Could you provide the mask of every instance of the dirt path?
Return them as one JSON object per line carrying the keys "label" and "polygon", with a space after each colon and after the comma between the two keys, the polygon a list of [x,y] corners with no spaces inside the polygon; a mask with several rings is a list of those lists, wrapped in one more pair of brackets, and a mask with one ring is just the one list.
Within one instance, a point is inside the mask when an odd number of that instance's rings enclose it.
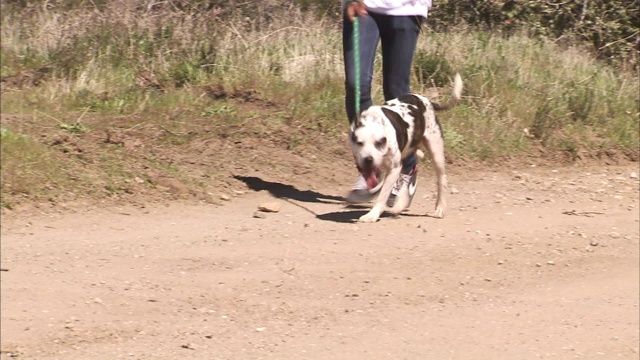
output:
{"label": "dirt path", "polygon": [[[24,215],[13,214],[2,217],[2,244],[1,303],[2,359],[587,359],[637,359],[639,355],[639,186],[636,165],[619,167],[526,168],[519,170],[461,172],[450,174],[451,190],[448,215],[443,221],[420,215],[433,208],[431,173],[422,171],[418,196],[409,212],[398,218],[385,217],[375,224],[352,223],[366,210],[342,206],[338,196],[345,187],[313,190],[268,182],[258,177],[241,178],[249,187],[272,190],[237,194],[223,205],[126,207],[105,211],[92,208],[81,213]],[[279,212],[253,217],[258,205],[273,200],[281,205]]]}

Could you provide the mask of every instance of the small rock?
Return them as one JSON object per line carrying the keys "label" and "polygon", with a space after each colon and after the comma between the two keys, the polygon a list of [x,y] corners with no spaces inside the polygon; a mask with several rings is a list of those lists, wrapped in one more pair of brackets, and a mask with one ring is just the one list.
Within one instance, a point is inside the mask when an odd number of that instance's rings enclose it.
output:
{"label": "small rock", "polygon": [[257,211],[253,213],[253,216],[254,218],[258,218],[262,219],[266,218],[266,215],[264,213]]}
{"label": "small rock", "polygon": [[548,263],[546,264],[551,265],[555,265],[555,262],[551,260],[550,260],[546,262]]}
{"label": "small rock", "polygon": [[635,172],[631,172],[630,174],[630,178],[634,179],[638,179],[638,174]]}
{"label": "small rock", "polygon": [[255,331],[261,332],[267,329],[264,327],[259,327],[255,329],[257,330]]}
{"label": "small rock", "polygon": [[275,212],[273,213],[279,212],[281,206],[280,203],[274,202],[269,202],[261,204],[258,208],[259,210],[265,212]]}
{"label": "small rock", "polygon": [[536,263],[535,265],[536,267],[540,267],[543,266],[539,263]]}
{"label": "small rock", "polygon": [[231,199],[229,195],[225,194],[220,194],[220,199],[226,201],[230,201]]}
{"label": "small rock", "polygon": [[505,263],[504,262],[503,260],[499,260],[497,263],[499,264],[497,265],[501,265]]}
{"label": "small rock", "polygon": [[458,194],[459,192],[460,191],[456,188],[454,188],[452,187],[450,191],[451,194]]}
{"label": "small rock", "polygon": [[600,243],[596,240],[594,239],[590,241],[590,245],[593,246],[598,246],[599,244]]}

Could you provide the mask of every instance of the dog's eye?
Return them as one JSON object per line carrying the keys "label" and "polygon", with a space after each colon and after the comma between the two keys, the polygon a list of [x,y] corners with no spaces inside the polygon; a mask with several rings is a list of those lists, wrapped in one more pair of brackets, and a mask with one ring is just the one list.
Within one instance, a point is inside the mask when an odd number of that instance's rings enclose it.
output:
{"label": "dog's eye", "polygon": [[376,140],[375,146],[378,148],[382,148],[386,146],[387,142],[387,138],[385,137],[381,139],[377,141]]}
{"label": "dog's eye", "polygon": [[358,141],[357,137],[352,132],[351,138],[351,142],[359,147],[362,147],[364,143],[362,141]]}
{"label": "dog's eye", "polygon": [[351,142],[359,146],[362,146],[362,142],[357,140],[357,138],[354,132],[353,134],[352,132],[351,137]]}

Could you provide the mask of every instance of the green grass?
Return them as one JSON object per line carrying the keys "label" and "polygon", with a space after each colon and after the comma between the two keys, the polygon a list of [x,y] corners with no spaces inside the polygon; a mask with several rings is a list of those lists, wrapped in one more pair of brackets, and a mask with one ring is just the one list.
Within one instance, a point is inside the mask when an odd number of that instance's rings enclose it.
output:
{"label": "green grass", "polygon": [[[537,41],[520,35],[506,38],[484,34],[443,34],[430,37],[431,47],[420,48],[417,68],[444,68],[461,72],[465,81],[465,101],[461,107],[453,110],[449,132],[454,132],[465,139],[465,147],[456,142],[456,150],[481,156],[497,156],[525,149],[530,142],[525,136],[525,132],[551,149],[568,149],[573,153],[578,149],[590,151],[608,148],[633,152],[638,150],[638,111],[637,80],[632,75],[618,72],[613,68],[598,63],[587,54],[575,48],[563,50],[551,42]],[[427,83],[443,83],[436,70],[434,77],[422,80]],[[441,61],[434,62],[439,56],[448,60]],[[424,65],[419,62],[426,58]],[[446,47],[438,44],[450,44]]]}
{"label": "green grass", "polygon": [[[272,13],[272,21],[258,24],[244,18],[212,22],[211,14],[182,12],[169,7],[160,8],[151,16],[142,16],[139,10],[102,1],[98,12],[91,8],[79,8],[67,12],[37,8],[21,13],[2,12],[0,64],[3,82],[2,113],[35,116],[28,129],[3,128],[2,192],[16,194],[67,186],[81,180],[70,166],[58,167],[50,165],[61,154],[32,135],[45,128],[51,133],[100,138],[107,129],[160,129],[153,145],[185,146],[212,136],[232,141],[245,136],[284,143],[292,150],[321,136],[340,142],[346,129],[340,24],[338,19],[317,19],[306,13]],[[440,101],[446,100],[454,72],[460,72],[465,83],[462,103],[441,117],[450,156],[490,159],[525,154],[538,145],[575,159],[581,152],[617,151],[636,159],[640,140],[638,88],[638,77],[597,61],[589,53],[577,47],[562,48],[552,42],[515,34],[509,37],[466,31],[435,33],[424,31],[419,41],[414,64],[413,89],[424,94],[437,86]],[[132,176],[120,163],[135,155],[104,147],[105,157],[90,164],[102,170],[110,193],[120,188],[115,183]],[[382,101],[379,60],[374,75],[373,95],[376,102]],[[216,88],[222,95],[211,94],[210,88]]]}
{"label": "green grass", "polygon": [[27,198],[35,193],[57,194],[62,190],[59,184],[66,183],[68,179],[78,179],[75,175],[69,173],[68,169],[58,163],[59,159],[44,145],[27,135],[26,135],[2,126],[0,130],[0,157],[2,165],[2,200],[6,206],[10,206],[11,202],[5,195],[10,194],[15,195],[14,199]]}

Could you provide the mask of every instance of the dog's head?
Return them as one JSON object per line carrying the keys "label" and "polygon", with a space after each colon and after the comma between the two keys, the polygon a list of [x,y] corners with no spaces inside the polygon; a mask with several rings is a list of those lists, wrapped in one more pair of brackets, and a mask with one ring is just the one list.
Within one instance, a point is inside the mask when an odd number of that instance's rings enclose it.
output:
{"label": "dog's head", "polygon": [[371,188],[375,186],[377,182],[377,176],[384,164],[385,156],[389,150],[389,146],[384,121],[384,116],[378,107],[372,107],[363,112],[350,126],[349,140],[354,158],[359,171],[367,181],[367,185]]}

